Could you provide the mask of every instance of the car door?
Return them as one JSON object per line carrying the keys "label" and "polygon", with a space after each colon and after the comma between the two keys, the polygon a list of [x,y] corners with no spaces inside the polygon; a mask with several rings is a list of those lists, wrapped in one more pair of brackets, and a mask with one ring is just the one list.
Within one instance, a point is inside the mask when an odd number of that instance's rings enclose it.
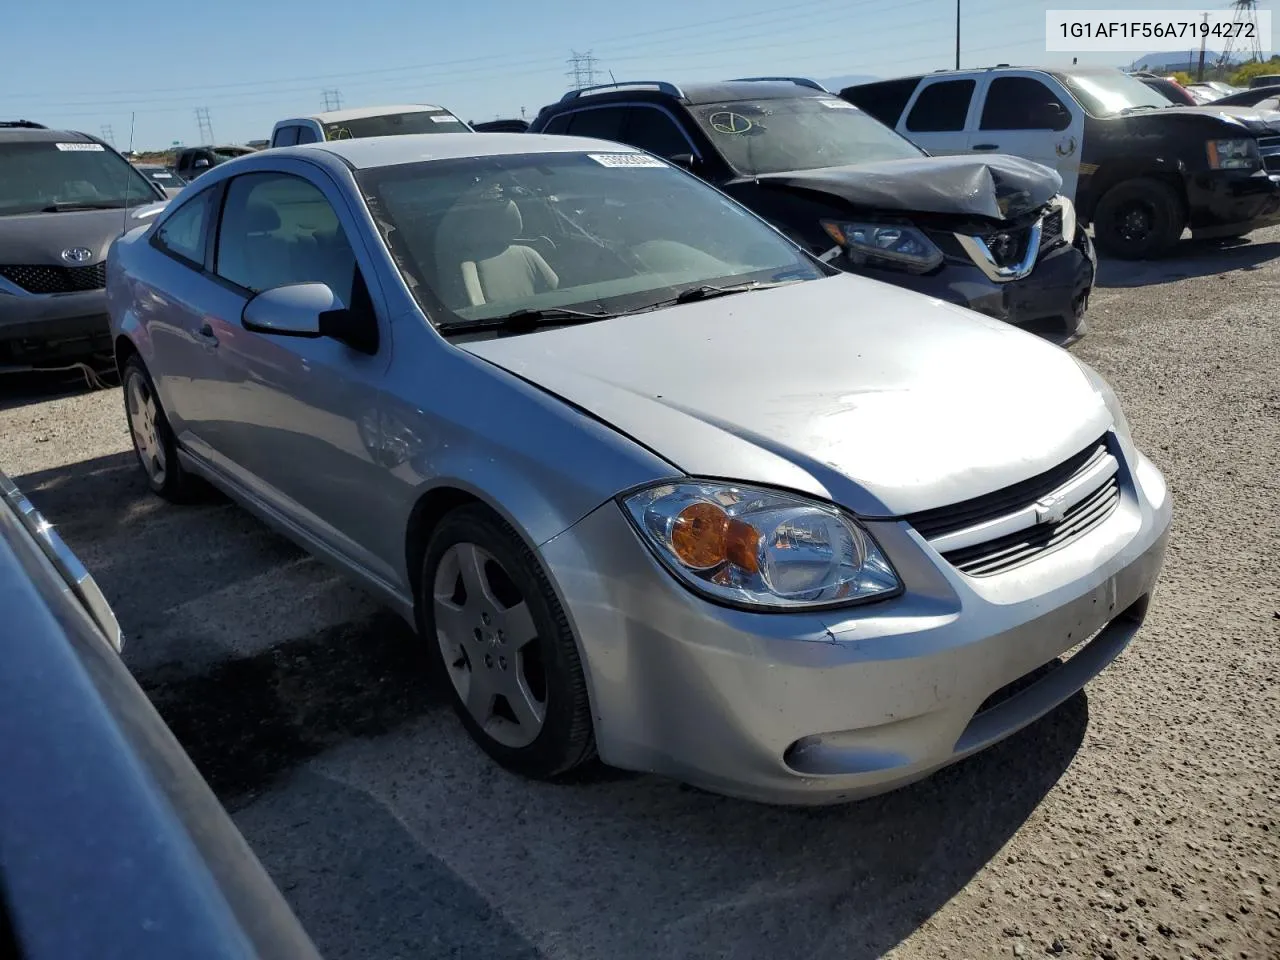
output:
{"label": "car door", "polygon": [[[208,438],[212,463],[263,504],[299,526],[326,547],[388,583],[396,576],[386,558],[377,557],[370,529],[371,503],[386,476],[377,459],[379,386],[390,359],[390,338],[373,267],[356,220],[336,185],[318,168],[304,161],[282,160],[275,171],[245,173],[228,181],[219,221],[213,269],[221,288],[219,303],[208,319],[212,346],[208,374],[199,387],[211,426]],[[306,282],[325,282],[342,304],[369,306],[378,326],[377,347],[367,353],[330,337],[308,338],[250,331],[241,322],[246,304],[260,291]]]}
{"label": "car door", "polygon": [[948,77],[935,79],[926,77],[920,84],[907,106],[897,128],[899,132],[928,152],[935,155],[963,154],[969,151],[969,121],[973,113],[977,80],[972,77]]}
{"label": "car door", "polygon": [[155,257],[146,277],[146,287],[141,287],[131,301],[151,345],[147,362],[172,428],[183,446],[200,446],[200,409],[191,387],[201,379],[206,363],[206,342],[201,335],[210,296],[218,289],[204,273],[207,260],[211,255],[210,240],[220,188],[216,186],[195,191],[166,213],[149,240]]}
{"label": "car door", "polygon": [[981,106],[976,127],[970,140],[970,151],[976,153],[1002,153],[1026,158],[1057,170],[1062,177],[1064,194],[1074,200],[1079,174],[1081,149],[1084,133],[1084,116],[1081,107],[1054,78],[1041,74],[1003,72],[989,77],[980,92]]}

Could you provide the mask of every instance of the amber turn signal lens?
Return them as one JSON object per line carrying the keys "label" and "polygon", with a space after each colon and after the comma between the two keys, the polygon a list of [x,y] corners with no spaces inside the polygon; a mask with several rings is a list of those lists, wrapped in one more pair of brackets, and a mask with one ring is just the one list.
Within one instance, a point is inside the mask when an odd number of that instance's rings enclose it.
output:
{"label": "amber turn signal lens", "polygon": [[749,572],[759,572],[758,555],[761,535],[754,527],[743,521],[731,517],[715,504],[703,501],[686,506],[675,518],[671,532],[671,547],[679,560],[691,569],[708,569],[727,561]]}

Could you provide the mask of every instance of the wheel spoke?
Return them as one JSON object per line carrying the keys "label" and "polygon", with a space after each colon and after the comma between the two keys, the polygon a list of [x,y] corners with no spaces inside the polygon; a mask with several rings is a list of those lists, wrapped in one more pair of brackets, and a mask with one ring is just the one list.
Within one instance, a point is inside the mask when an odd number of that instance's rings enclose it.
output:
{"label": "wheel spoke", "polygon": [[460,570],[470,606],[476,601],[486,602],[493,607],[498,606],[490,587],[485,569],[486,555],[475,544],[463,543],[454,547],[459,562]]}
{"label": "wheel spoke", "polygon": [[514,669],[509,671],[510,681],[503,691],[514,715],[522,728],[529,734],[535,733],[541,729],[545,715],[545,706],[534,698],[524,677],[522,668],[517,664],[513,664]]}
{"label": "wheel spoke", "polygon": [[527,602],[522,601],[514,606],[501,610],[495,623],[502,634],[503,646],[513,653],[526,645],[537,637],[537,629]]}
{"label": "wheel spoke", "polygon": [[467,710],[480,726],[486,726],[492,718],[494,701],[496,692],[489,673],[481,666],[473,662],[471,668],[464,702]]}
{"label": "wheel spoke", "polygon": [[434,600],[433,609],[436,631],[452,645],[461,648],[471,647],[473,626],[466,610],[437,595]]}

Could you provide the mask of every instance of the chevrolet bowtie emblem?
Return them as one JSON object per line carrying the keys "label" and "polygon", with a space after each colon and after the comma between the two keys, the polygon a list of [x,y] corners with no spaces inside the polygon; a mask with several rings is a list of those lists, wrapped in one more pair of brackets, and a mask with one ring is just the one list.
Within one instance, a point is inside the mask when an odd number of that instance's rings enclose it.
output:
{"label": "chevrolet bowtie emblem", "polygon": [[1065,497],[1059,496],[1047,496],[1035,502],[1036,520],[1037,524],[1056,524],[1063,521],[1068,508]]}

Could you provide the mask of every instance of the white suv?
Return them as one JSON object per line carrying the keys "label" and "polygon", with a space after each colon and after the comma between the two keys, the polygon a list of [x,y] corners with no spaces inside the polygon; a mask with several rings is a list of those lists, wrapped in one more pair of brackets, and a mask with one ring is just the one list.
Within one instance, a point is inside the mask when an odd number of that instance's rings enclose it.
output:
{"label": "white suv", "polygon": [[273,129],[269,147],[278,147],[334,140],[403,134],[468,132],[470,127],[445,108],[428,104],[415,104],[328,111],[279,121]]}

